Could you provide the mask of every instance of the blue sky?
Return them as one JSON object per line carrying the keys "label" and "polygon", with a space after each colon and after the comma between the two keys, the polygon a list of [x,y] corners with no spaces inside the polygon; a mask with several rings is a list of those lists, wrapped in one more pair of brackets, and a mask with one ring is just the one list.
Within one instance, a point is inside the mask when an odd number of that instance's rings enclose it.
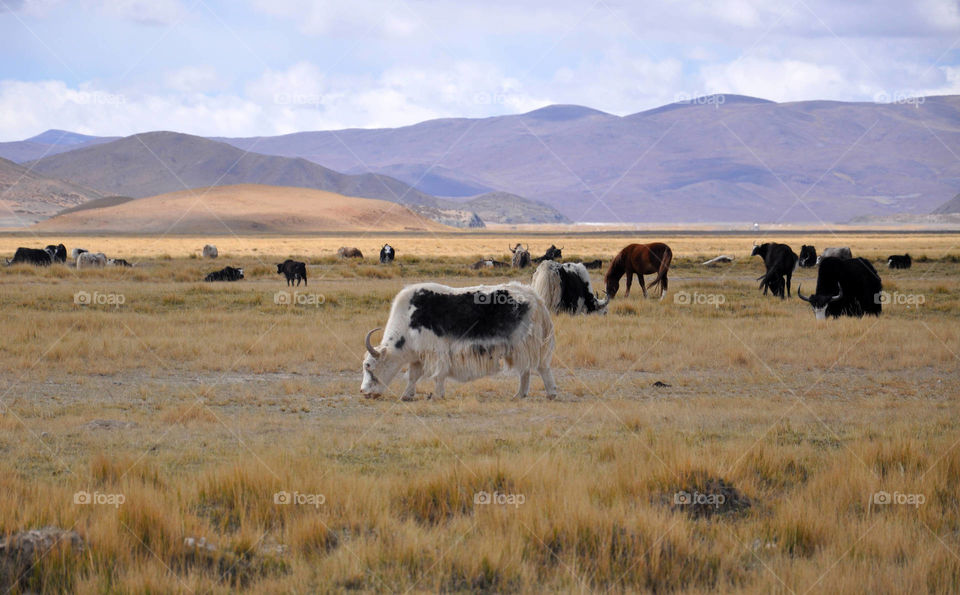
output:
{"label": "blue sky", "polygon": [[779,3],[763,0],[650,2],[586,1],[365,0],[351,2],[319,0],[0,0],[0,140],[22,139],[53,127],[106,136],[161,129],[208,135],[241,136],[336,128],[398,126],[438,117],[477,117],[527,111],[552,103],[576,103],[623,115],[707,93],[740,93],[781,101],[820,99],[867,101],[901,100],[916,94],[960,94],[960,2],[951,0],[883,1],[787,0]]}

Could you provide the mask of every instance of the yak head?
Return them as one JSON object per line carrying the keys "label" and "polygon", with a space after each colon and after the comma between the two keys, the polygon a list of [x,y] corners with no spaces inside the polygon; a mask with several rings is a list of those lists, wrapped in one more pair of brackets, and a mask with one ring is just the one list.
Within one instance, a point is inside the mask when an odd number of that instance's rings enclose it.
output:
{"label": "yak head", "polygon": [[800,299],[809,303],[813,309],[817,320],[824,320],[826,317],[826,311],[829,304],[839,301],[843,298],[843,294],[842,287],[838,284],[838,293],[834,295],[815,294],[808,297],[803,295],[798,285],[797,294]]}
{"label": "yak head", "polygon": [[365,345],[367,353],[364,358],[362,370],[363,376],[361,387],[361,394],[368,397],[379,397],[385,393],[389,384],[407,361],[406,353],[412,350],[403,348],[404,338],[399,339],[393,346],[385,344],[375,348],[371,343],[370,338],[380,328],[375,328],[367,333],[365,340]]}
{"label": "yak head", "polygon": [[765,259],[768,249],[769,245],[768,243],[760,244],[754,243],[753,249],[750,257],[758,255]]}

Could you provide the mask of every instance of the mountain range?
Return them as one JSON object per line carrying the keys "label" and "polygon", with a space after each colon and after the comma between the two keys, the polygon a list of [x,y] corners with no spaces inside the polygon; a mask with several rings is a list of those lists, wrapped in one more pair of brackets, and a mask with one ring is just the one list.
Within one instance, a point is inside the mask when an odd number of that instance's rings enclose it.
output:
{"label": "mountain range", "polygon": [[[501,223],[588,221],[613,222],[692,222],[749,221],[774,222],[843,222],[859,216],[930,212],[960,191],[960,127],[960,96],[924,97],[902,104],[853,103],[826,101],[779,103],[736,95],[716,95],[680,102],[622,117],[581,106],[553,105],[524,114],[475,119],[446,118],[399,128],[303,132],[272,137],[204,138],[170,132],[152,132],[119,139],[51,131],[24,141],[0,144],[0,155],[22,163],[44,176],[66,180],[106,195],[146,196],[190,187],[245,183],[297,186],[399,202],[435,212],[455,209]],[[34,157],[42,147],[47,156]]]}

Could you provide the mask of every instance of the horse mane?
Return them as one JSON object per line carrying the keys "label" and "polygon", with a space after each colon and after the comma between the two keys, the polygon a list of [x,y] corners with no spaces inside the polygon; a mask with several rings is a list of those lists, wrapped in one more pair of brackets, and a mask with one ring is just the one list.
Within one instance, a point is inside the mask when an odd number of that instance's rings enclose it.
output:
{"label": "horse mane", "polygon": [[605,276],[605,281],[609,281],[613,278],[620,279],[625,271],[625,265],[627,248],[623,248],[614,258],[611,262],[608,271]]}

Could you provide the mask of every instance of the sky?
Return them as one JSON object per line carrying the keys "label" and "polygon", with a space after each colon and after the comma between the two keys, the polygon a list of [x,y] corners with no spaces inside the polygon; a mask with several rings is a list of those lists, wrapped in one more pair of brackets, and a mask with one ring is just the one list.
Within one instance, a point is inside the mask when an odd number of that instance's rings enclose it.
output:
{"label": "sky", "polygon": [[910,101],[911,96],[960,94],[960,0],[688,0],[647,2],[611,0],[335,0],[0,0],[0,141],[20,140],[53,128],[98,135],[124,135],[151,130],[170,130],[208,136],[255,136],[324,129],[396,127],[440,117],[482,117],[526,112],[550,104],[581,104],[621,116],[712,93],[738,93],[782,102],[818,99],[850,101]]}

